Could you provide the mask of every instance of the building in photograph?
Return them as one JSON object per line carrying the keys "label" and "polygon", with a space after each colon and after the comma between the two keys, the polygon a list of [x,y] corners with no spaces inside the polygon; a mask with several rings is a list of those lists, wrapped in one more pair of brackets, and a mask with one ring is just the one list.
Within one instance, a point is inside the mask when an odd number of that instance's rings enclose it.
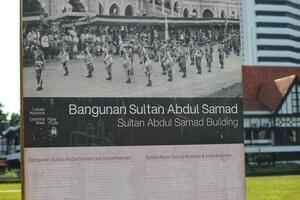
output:
{"label": "building in photograph", "polygon": [[23,10],[25,16],[38,16],[41,14],[46,14],[51,17],[58,16],[63,14],[76,15],[84,15],[87,13],[97,15],[126,16],[137,16],[141,15],[152,16],[165,16],[166,13],[169,17],[201,18],[228,18],[239,19],[239,0],[213,0],[215,1],[207,0],[117,0],[113,1],[109,0],[23,0]]}
{"label": "building in photograph", "polygon": [[[49,1],[35,0],[23,1],[23,51],[24,80],[26,79],[24,86],[25,96],[38,96],[42,93],[52,96],[88,95],[88,89],[78,94],[77,87],[61,94],[52,89],[44,93],[46,87],[41,86],[45,83],[52,87],[61,86],[60,81],[70,81],[55,75],[57,80],[51,78],[55,84],[42,80],[53,72],[58,74],[61,68],[54,65],[61,65],[56,58],[62,58],[62,51],[66,52],[65,58],[69,61],[69,68],[64,61],[64,77],[70,74],[78,76],[84,64],[84,55],[88,53],[101,59],[93,59],[95,66],[104,65],[102,69],[107,73],[98,73],[107,77],[100,78],[107,86],[101,83],[93,84],[92,88],[99,86],[102,88],[96,93],[91,91],[93,96],[98,95],[109,97],[114,96],[172,96],[196,96],[208,96],[213,93],[215,94],[223,88],[230,88],[234,85],[238,89],[233,91],[233,96],[241,96],[241,65],[239,57],[240,45],[238,1],[221,0],[217,1],[168,1],[148,0],[150,1],[134,0],[111,1],[105,0],[89,0]],[[47,66],[47,76],[37,70],[36,81],[32,76],[32,68],[35,64],[35,54],[39,48],[48,62],[43,62]],[[161,92],[160,86],[170,87],[172,86],[159,83],[164,81],[177,83],[177,79],[182,80],[183,90],[167,89],[167,92]],[[117,67],[118,63],[123,63],[126,51],[131,56],[130,62],[121,67]],[[171,64],[161,62],[168,47],[172,56],[168,58]],[[155,88],[156,92],[136,89],[142,84],[149,88]],[[145,59],[149,59],[155,67],[145,66],[147,72],[141,67],[146,64]],[[84,78],[92,78],[94,70],[90,67]],[[191,76],[198,84],[193,81],[183,83],[183,80],[188,77],[188,73],[195,76]],[[185,68],[176,73],[171,71],[175,63],[180,68]],[[206,80],[196,77],[204,74],[213,75]],[[119,89],[111,84],[118,80],[122,80]],[[133,85],[129,90],[124,88],[123,80],[125,77],[125,85]],[[87,82],[77,79],[69,79],[74,80],[79,84]],[[202,81],[206,84],[210,81],[209,87],[203,87]],[[194,66],[196,61],[197,66],[186,69],[188,65]],[[50,66],[56,67],[50,73]],[[104,61],[100,56],[106,55]],[[140,65],[135,71],[133,67]],[[164,65],[169,64],[168,70]],[[107,62],[108,57],[112,58]],[[72,95],[68,92],[74,92]]]}
{"label": "building in photograph", "polygon": [[300,2],[296,0],[249,0],[241,2],[241,39],[243,66],[244,115],[245,137],[246,154],[249,161],[268,160],[272,161],[281,160],[285,161],[290,160],[295,160],[299,161],[300,155],[300,51],[299,47],[300,43],[299,15],[300,7]]}

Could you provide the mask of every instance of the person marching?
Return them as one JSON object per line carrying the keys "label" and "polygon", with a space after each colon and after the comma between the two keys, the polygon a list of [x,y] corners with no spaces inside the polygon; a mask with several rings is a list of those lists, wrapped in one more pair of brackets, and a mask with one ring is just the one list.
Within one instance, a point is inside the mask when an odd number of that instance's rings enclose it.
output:
{"label": "person marching", "polygon": [[94,70],[94,68],[93,64],[94,60],[93,57],[89,51],[89,48],[87,47],[86,46],[85,50],[75,57],[77,57],[77,59],[83,59],[87,68],[88,74],[86,77],[88,78],[92,78],[92,73]]}
{"label": "person marching", "polygon": [[152,61],[150,57],[150,55],[149,46],[144,46],[143,50],[143,54],[141,55],[143,55],[144,71],[148,82],[146,86],[149,87],[153,86],[152,85],[151,75],[152,73]]}
{"label": "person marching", "polygon": [[223,69],[224,67],[224,58],[225,52],[224,51],[224,47],[223,43],[221,44],[220,44],[218,48],[219,56],[219,62],[221,66],[220,68]]}
{"label": "person marching", "polygon": [[147,46],[148,41],[146,35],[147,34],[142,34],[139,45],[139,54],[140,62],[138,63],[143,64],[144,54],[145,50],[145,46]]}
{"label": "person marching", "polygon": [[130,61],[129,70],[129,74],[131,78],[133,77],[134,73],[134,64],[133,66],[134,62],[134,42],[130,42],[129,46],[128,47],[128,56]]}
{"label": "person marching", "polygon": [[133,68],[130,55],[130,46],[125,45],[124,48],[125,48],[124,51],[124,61],[123,66],[125,70],[125,74],[127,78],[126,83],[130,84],[131,82],[131,78],[133,75]]}
{"label": "person marching", "polygon": [[188,44],[189,50],[189,55],[190,53],[189,57],[190,56],[191,65],[194,65],[194,61],[193,57],[194,59],[195,48],[195,44],[193,38],[190,38],[189,45]]}
{"label": "person marching", "polygon": [[103,58],[103,63],[105,64],[105,68],[107,72],[108,76],[106,79],[107,80],[112,80],[112,73],[113,59],[112,52],[113,54],[113,49],[112,49],[113,47],[109,44],[107,44],[104,48],[104,52],[101,58],[99,59],[102,60]]}
{"label": "person marching", "polygon": [[127,45],[126,42],[123,41],[121,37],[122,36],[117,37],[119,38],[119,55],[121,58],[125,56],[126,46]]}
{"label": "person marching", "polygon": [[129,57],[131,61],[132,68],[133,68],[134,60],[134,45],[135,45],[134,41],[130,41],[129,50],[128,52],[129,56]]}
{"label": "person marching", "polygon": [[174,60],[172,56],[172,52],[171,52],[172,50],[170,45],[166,47],[166,51],[164,61],[165,59],[164,65],[166,69],[168,77],[168,81],[171,82],[172,82],[173,78],[172,73],[172,69],[174,64]]}
{"label": "person marching", "polygon": [[155,58],[154,62],[159,62],[159,57],[160,43],[156,37],[153,42],[153,50]]}
{"label": "person marching", "polygon": [[196,65],[197,71],[198,71],[197,74],[201,74],[202,72],[202,70],[201,66],[202,60],[204,53],[200,45],[200,43],[196,43],[194,58],[194,61]]}
{"label": "person marching", "polygon": [[209,44],[209,48],[211,57],[211,61],[213,62],[213,56],[214,50],[212,42],[210,40]]}
{"label": "person marching", "polygon": [[230,45],[228,41],[227,41],[225,42],[224,43],[224,51],[227,59],[229,57],[230,53]]}
{"label": "person marching", "polygon": [[238,57],[240,54],[240,44],[239,40],[240,42],[240,37],[236,35],[234,38],[234,47],[235,53]]}
{"label": "person marching", "polygon": [[187,63],[187,59],[188,53],[186,48],[183,43],[183,42],[182,40],[178,50],[178,61],[180,69],[180,72],[183,72],[182,78],[186,78],[187,76],[187,71],[186,67]]}
{"label": "person marching", "polygon": [[208,42],[205,47],[205,56],[207,64],[208,70],[208,72],[211,72],[212,63],[213,59],[213,54],[212,56],[213,52],[212,47]]}
{"label": "person marching", "polygon": [[56,57],[60,58],[61,62],[60,60],[62,66],[65,71],[64,76],[68,76],[69,72],[68,68],[69,54],[66,50],[63,44],[60,54]]}
{"label": "person marching", "polygon": [[162,71],[162,75],[166,75],[166,66],[163,64],[167,61],[165,60],[166,56],[166,42],[162,42],[162,44],[160,48],[158,53],[160,62],[161,63]]}
{"label": "person marching", "polygon": [[87,67],[88,73],[89,74],[85,77],[90,78],[92,78],[92,74],[93,76],[92,72],[94,71],[94,67],[93,64],[94,60],[93,57],[89,51],[88,47],[87,47],[84,52],[84,61]]}
{"label": "person marching", "polygon": [[36,79],[38,87],[37,86],[36,90],[39,91],[43,90],[43,86],[42,88],[43,82],[43,72],[45,65],[45,57],[43,52],[40,47],[36,44],[32,47],[32,48],[34,56],[35,66],[35,71]]}

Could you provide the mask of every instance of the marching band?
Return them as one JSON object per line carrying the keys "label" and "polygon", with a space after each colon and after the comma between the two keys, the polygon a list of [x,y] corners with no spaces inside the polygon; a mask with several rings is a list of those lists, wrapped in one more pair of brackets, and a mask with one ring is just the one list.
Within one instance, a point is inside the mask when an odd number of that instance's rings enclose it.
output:
{"label": "marching band", "polygon": [[[166,81],[173,82],[174,65],[178,65],[180,74],[182,72],[182,78],[187,78],[189,66],[196,68],[198,75],[202,74],[203,70],[202,66],[205,59],[208,72],[212,72],[213,55],[215,50],[218,52],[218,56],[221,69],[224,69],[224,59],[228,57],[232,51],[239,56],[239,36],[235,34],[229,35],[221,41],[217,41],[207,38],[197,39],[192,37],[186,38],[181,37],[177,40],[160,40],[156,33],[154,39],[150,40],[148,34],[143,34],[138,38],[128,36],[116,38],[107,32],[105,38],[105,42],[101,42],[102,39],[98,37],[93,38],[90,34],[86,34],[80,37],[85,37],[84,42],[80,44],[83,50],[71,58],[68,45],[68,42],[62,40],[61,48],[60,52],[57,56],[65,72],[63,76],[69,76],[69,59],[83,59],[86,66],[88,74],[86,78],[93,78],[94,65],[99,64],[95,62],[99,56],[100,63],[104,63],[107,76],[106,80],[111,81],[113,76],[113,67],[122,67],[125,71],[125,83],[129,84],[132,83],[134,74],[134,55],[137,54],[140,60],[139,64],[143,66],[146,79],[146,86],[151,87],[153,83],[151,77],[154,63],[161,65],[162,71],[162,75],[167,77]],[[42,84],[43,82],[43,70],[45,66],[45,58],[43,49],[37,42],[31,49],[34,56],[36,77],[38,86],[37,89],[39,91],[43,90]],[[117,56],[123,60],[120,63],[116,61]],[[73,51],[78,49],[77,45]]]}

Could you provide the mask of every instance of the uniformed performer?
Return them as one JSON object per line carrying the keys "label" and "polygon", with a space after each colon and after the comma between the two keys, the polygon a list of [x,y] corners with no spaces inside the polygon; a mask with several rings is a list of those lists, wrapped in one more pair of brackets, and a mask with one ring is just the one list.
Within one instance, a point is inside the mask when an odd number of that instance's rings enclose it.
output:
{"label": "uniformed performer", "polygon": [[212,61],[213,63],[213,55],[214,51],[213,44],[210,40],[209,44],[209,48],[211,56]]}
{"label": "uniformed performer", "polygon": [[161,66],[162,70],[162,75],[166,75],[166,66],[164,64],[166,61],[166,57],[167,59],[166,54],[166,42],[163,42],[160,48],[158,53]]}
{"label": "uniformed performer", "polygon": [[89,51],[87,47],[84,53],[85,57],[84,60],[87,67],[88,73],[87,78],[91,78],[93,76],[92,72],[94,71],[94,67],[93,64],[94,60],[92,55]]}
{"label": "uniformed performer", "polygon": [[137,45],[138,51],[139,60],[139,64],[143,64],[143,58],[144,54],[143,56],[144,50],[144,46],[146,45],[141,42],[143,41],[139,41]]}
{"label": "uniformed performer", "polygon": [[123,64],[122,64],[125,70],[125,74],[127,78],[126,83],[130,84],[131,83],[131,79],[133,75],[134,72],[133,67],[131,60],[130,53],[131,49],[130,51],[130,46],[124,46],[125,50],[124,48],[124,60]]}
{"label": "uniformed performer", "polygon": [[149,48],[148,46],[145,46],[143,50],[144,51],[142,55],[143,55],[144,71],[147,79],[147,83],[148,82],[146,86],[149,87],[153,86],[152,85],[151,75],[152,73],[152,62],[150,53]]}
{"label": "uniformed performer", "polygon": [[164,59],[165,61],[163,65],[167,68],[166,69],[168,77],[168,81],[171,82],[172,82],[173,78],[173,74],[172,71],[174,63],[173,54],[171,46],[167,46],[165,54],[165,58]]}
{"label": "uniformed performer", "polygon": [[153,50],[155,58],[154,62],[159,62],[159,56],[160,44],[158,43],[160,43],[157,38],[154,38],[153,43]]}
{"label": "uniformed performer", "polygon": [[36,90],[39,91],[43,90],[43,72],[45,65],[45,57],[43,52],[39,46],[37,45],[35,45],[31,48],[33,48],[34,59],[35,63],[35,71],[36,79],[38,87],[37,86]]}
{"label": "uniformed performer", "polygon": [[134,44],[135,46],[134,41],[130,41],[129,50],[128,48],[129,59],[130,57],[132,67],[133,67],[134,61]]}
{"label": "uniformed performer", "polygon": [[189,54],[190,57],[191,65],[194,65],[194,61],[193,57],[194,59],[195,48],[195,44],[193,39],[191,38],[189,42],[189,46],[187,47],[189,47],[189,51],[190,55]]}
{"label": "uniformed performer", "polygon": [[187,67],[186,69],[187,61],[188,53],[187,49],[184,45],[183,42],[179,45],[178,52],[178,57],[177,57],[179,65],[180,71],[180,72],[184,72],[183,73],[182,77],[185,78],[187,77]]}
{"label": "uniformed performer", "polygon": [[112,80],[112,74],[113,58],[113,54],[112,56],[114,49],[113,51],[113,47],[109,44],[108,44],[104,46],[103,52],[104,52],[100,60],[104,59],[103,60],[104,65],[105,63],[105,68],[107,72],[108,78],[107,76],[106,80]]}
{"label": "uniformed performer", "polygon": [[87,46],[84,51],[82,52],[84,53],[79,54],[77,57],[77,58],[82,59],[83,59],[85,63],[87,68],[88,74],[86,77],[88,78],[92,78],[92,74],[93,76],[92,72],[94,71],[94,67],[93,64],[94,60],[93,57],[89,51],[89,49]]}
{"label": "uniformed performer", "polygon": [[119,50],[119,56],[122,58],[124,56],[126,49],[126,45],[127,45],[125,41],[124,43],[122,39],[119,35],[119,47],[120,45]]}
{"label": "uniformed performer", "polygon": [[235,53],[238,57],[240,54],[240,37],[239,36],[235,36],[234,39],[234,47]]}
{"label": "uniformed performer", "polygon": [[213,59],[213,51],[211,46],[208,42],[205,47],[205,56],[207,64],[208,70],[208,72],[211,72],[211,70]]}
{"label": "uniformed performer", "polygon": [[64,76],[68,76],[69,72],[68,68],[69,54],[66,50],[64,46],[63,45],[60,53],[57,57],[61,59],[60,60],[62,66],[65,71]]}
{"label": "uniformed performer", "polygon": [[230,54],[230,45],[228,41],[226,42],[224,42],[224,50],[226,57],[227,59]]}
{"label": "uniformed performer", "polygon": [[139,43],[139,52],[140,64],[143,64],[144,63],[143,59],[144,59],[145,46],[147,46],[148,41],[146,35],[147,34],[142,34],[141,39]]}
{"label": "uniformed performer", "polygon": [[220,68],[223,69],[224,67],[224,58],[225,52],[224,51],[224,47],[223,43],[219,45],[218,50],[219,54],[219,58]]}
{"label": "uniformed performer", "polygon": [[199,43],[196,43],[195,51],[194,56],[194,61],[196,65],[197,70],[197,74],[201,74],[202,72],[201,63],[202,65],[202,59],[204,55],[204,53]]}

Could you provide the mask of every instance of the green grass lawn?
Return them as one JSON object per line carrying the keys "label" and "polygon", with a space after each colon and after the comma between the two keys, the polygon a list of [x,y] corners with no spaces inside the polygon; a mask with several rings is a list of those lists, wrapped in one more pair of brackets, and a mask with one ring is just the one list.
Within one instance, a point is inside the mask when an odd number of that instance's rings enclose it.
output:
{"label": "green grass lawn", "polygon": [[[300,200],[300,175],[294,175],[292,176],[277,176],[255,177],[247,177],[246,181],[247,189],[247,200]],[[0,194],[0,200],[21,200],[21,192],[5,193],[1,192],[1,191],[6,190],[20,190],[21,186],[20,184],[0,184]]]}
{"label": "green grass lawn", "polygon": [[300,199],[300,175],[294,175],[292,176],[283,176],[251,177],[247,177],[246,183],[247,187],[246,188],[247,200],[296,200]]}
{"label": "green grass lawn", "polygon": [[21,192],[6,192],[4,191],[11,190],[20,190],[21,188],[21,184],[13,183],[15,184],[1,184],[0,182],[0,200],[20,200],[21,198]]}

